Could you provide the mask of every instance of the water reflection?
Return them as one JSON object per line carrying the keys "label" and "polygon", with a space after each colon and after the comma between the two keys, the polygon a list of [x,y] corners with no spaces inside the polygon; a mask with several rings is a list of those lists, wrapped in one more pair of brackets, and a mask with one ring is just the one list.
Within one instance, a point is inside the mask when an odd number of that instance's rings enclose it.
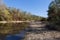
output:
{"label": "water reflection", "polygon": [[26,31],[21,31],[19,34],[9,35],[6,36],[5,40],[23,40],[25,36]]}
{"label": "water reflection", "polygon": [[11,36],[7,36],[5,40],[22,40],[22,37],[17,36],[13,35],[9,35]]}
{"label": "water reflection", "polygon": [[[13,23],[0,24],[0,38],[1,40],[22,40],[24,37],[26,32],[27,32],[24,30],[26,27],[28,27],[28,23],[18,23],[17,24],[15,23],[13,24]],[[2,36],[3,35],[3,36]],[[2,37],[2,38],[1,38]]]}

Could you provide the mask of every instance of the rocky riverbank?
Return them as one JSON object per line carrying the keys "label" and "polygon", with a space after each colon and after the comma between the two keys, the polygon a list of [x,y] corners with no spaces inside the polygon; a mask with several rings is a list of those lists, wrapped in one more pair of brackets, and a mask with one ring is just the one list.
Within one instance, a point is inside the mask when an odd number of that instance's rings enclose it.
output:
{"label": "rocky riverbank", "polygon": [[[31,29],[26,33],[25,38],[24,40],[60,40],[60,32],[55,30],[50,30],[44,27],[39,26],[41,27],[34,27],[33,25],[32,29]],[[38,25],[45,25],[43,24],[39,23],[41,24]]]}
{"label": "rocky riverbank", "polygon": [[48,30],[50,31],[46,30],[42,31],[41,29],[41,31],[31,32],[27,32],[24,40],[60,40],[60,32],[56,31],[52,31]]}

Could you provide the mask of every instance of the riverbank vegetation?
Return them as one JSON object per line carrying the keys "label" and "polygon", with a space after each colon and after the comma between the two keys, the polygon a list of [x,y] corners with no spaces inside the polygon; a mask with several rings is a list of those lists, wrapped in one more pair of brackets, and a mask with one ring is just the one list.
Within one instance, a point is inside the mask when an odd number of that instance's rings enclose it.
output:
{"label": "riverbank vegetation", "polygon": [[48,15],[48,21],[51,29],[52,28],[53,28],[57,30],[60,30],[60,0],[55,0],[51,2],[49,6]]}
{"label": "riverbank vegetation", "polygon": [[[37,21],[42,19],[43,17],[38,16],[34,15],[33,16],[30,12],[22,11],[18,9],[12,7],[8,7],[1,5],[0,8],[0,21],[24,21],[28,20],[29,21],[33,20]],[[2,6],[2,7],[1,8],[1,6]]]}

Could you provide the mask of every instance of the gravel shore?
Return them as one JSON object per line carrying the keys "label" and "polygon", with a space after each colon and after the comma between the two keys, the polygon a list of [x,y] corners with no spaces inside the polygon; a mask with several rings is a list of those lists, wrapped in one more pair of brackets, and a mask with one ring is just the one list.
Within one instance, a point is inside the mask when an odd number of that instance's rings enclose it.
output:
{"label": "gravel shore", "polygon": [[[24,40],[60,40],[60,32],[55,30],[50,30],[44,27],[46,26],[41,22],[40,25],[39,23],[37,24],[38,23],[31,24],[32,26],[31,25],[31,30],[26,33]],[[34,25],[37,25],[36,28]],[[38,25],[41,27],[37,27]],[[41,24],[42,26],[40,26]]]}
{"label": "gravel shore", "polygon": [[31,32],[27,32],[24,40],[60,40],[60,32],[56,31],[43,31],[38,33],[37,31],[37,33]]}

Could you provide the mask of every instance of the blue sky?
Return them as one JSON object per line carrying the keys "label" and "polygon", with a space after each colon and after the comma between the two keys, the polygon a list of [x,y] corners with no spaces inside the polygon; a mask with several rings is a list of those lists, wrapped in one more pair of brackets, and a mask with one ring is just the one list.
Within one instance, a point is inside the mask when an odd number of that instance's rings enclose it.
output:
{"label": "blue sky", "polygon": [[47,12],[49,3],[53,0],[4,0],[4,3],[9,7],[19,8],[20,9],[24,11],[30,12],[35,15],[46,17],[47,17]]}

